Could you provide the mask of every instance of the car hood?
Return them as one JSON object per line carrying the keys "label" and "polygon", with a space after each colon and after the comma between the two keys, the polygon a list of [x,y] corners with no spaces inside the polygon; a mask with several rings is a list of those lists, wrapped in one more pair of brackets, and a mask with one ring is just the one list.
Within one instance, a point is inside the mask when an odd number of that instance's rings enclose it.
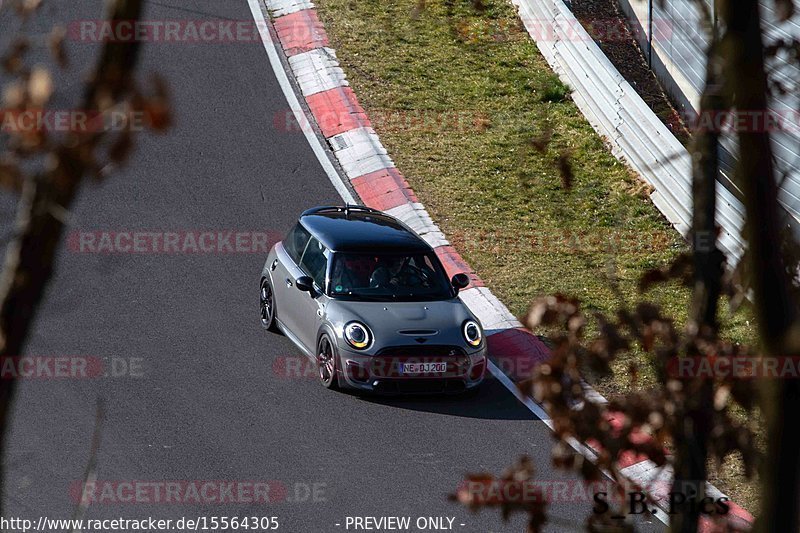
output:
{"label": "car hood", "polygon": [[475,319],[459,298],[444,301],[406,302],[369,302],[336,300],[331,302],[329,315],[340,327],[351,320],[359,320],[370,327],[378,339],[399,336],[394,339],[398,341],[403,331],[412,338],[417,330],[435,330],[439,333],[429,338],[431,344],[450,343],[461,340],[461,326],[466,319]]}

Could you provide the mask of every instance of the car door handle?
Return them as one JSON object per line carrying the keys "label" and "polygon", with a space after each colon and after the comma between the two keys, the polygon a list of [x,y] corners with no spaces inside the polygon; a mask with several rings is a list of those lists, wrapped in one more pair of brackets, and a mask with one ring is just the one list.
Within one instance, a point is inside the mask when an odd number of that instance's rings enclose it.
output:
{"label": "car door handle", "polygon": [[293,283],[290,278],[286,278],[285,282],[287,287],[292,287]]}

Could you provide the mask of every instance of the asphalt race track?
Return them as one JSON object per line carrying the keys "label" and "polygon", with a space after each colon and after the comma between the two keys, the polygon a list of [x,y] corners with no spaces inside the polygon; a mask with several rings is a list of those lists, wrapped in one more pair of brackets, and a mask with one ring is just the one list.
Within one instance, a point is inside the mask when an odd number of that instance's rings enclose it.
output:
{"label": "asphalt race track", "polygon": [[[4,476],[3,517],[70,519],[79,503],[75,492],[89,461],[98,398],[106,404],[95,477],[110,488],[137,482],[269,482],[272,502],[247,503],[245,498],[209,504],[144,500],[93,502],[85,518],[277,517],[282,531],[294,533],[344,531],[347,516],[454,517],[453,529],[466,532],[525,531],[521,514],[505,525],[495,511],[475,515],[446,499],[467,472],[499,472],[524,452],[535,458],[541,481],[577,479],[550,466],[551,432],[495,380],[489,381],[476,398],[374,399],[326,391],[309,377],[290,372],[303,356],[285,337],[261,330],[258,318],[258,281],[266,253],[80,253],[65,244],[25,354],[32,357],[77,356],[97,359],[108,376],[24,380],[20,383],[3,461]],[[148,43],[143,51],[139,78],[158,71],[170,84],[176,122],[166,135],[142,134],[130,164],[101,184],[87,183],[72,212],[73,231],[129,232],[139,230],[161,232],[219,231],[284,233],[304,208],[341,202],[303,135],[277,126],[288,109],[261,42],[242,43]],[[145,20],[252,19],[246,0],[172,0],[147,3]],[[80,101],[81,82],[92,67],[100,44],[69,41],[71,68],[59,77],[54,109],[68,109]],[[45,7],[31,25],[31,33],[44,34],[52,24],[103,18],[102,1],[45,0]],[[563,502],[551,505],[549,531],[581,531],[591,503]],[[1,200],[3,244],[11,233],[13,202],[6,196]],[[6,8],[0,15],[0,29],[20,26]],[[664,528],[658,523],[639,522],[640,531]],[[4,50],[13,32],[1,31],[0,45]]]}

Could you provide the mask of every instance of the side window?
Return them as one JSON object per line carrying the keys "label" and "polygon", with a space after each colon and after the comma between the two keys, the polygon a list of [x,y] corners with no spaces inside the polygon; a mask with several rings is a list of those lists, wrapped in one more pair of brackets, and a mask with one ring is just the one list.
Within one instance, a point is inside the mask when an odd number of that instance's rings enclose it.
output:
{"label": "side window", "polygon": [[283,242],[284,248],[295,263],[299,265],[301,257],[309,240],[310,236],[309,232],[298,222],[293,229],[289,232]]}
{"label": "side window", "polygon": [[325,288],[325,280],[327,260],[328,253],[324,246],[315,238],[311,238],[302,257],[300,264],[301,268],[314,280],[318,287]]}

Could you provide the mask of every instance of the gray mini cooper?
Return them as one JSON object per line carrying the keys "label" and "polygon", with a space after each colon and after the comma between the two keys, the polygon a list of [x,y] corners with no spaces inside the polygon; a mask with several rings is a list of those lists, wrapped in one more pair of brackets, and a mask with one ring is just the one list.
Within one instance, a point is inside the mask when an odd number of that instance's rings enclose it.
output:
{"label": "gray mini cooper", "polygon": [[327,388],[337,387],[388,394],[458,392],[474,389],[482,382],[486,368],[486,343],[481,324],[458,297],[458,291],[469,285],[467,274],[457,274],[450,280],[433,249],[408,226],[383,212],[359,206],[319,207],[305,211],[285,239],[272,247],[262,271],[260,285],[261,326],[274,331],[280,330],[310,358],[318,369],[319,381]]}

